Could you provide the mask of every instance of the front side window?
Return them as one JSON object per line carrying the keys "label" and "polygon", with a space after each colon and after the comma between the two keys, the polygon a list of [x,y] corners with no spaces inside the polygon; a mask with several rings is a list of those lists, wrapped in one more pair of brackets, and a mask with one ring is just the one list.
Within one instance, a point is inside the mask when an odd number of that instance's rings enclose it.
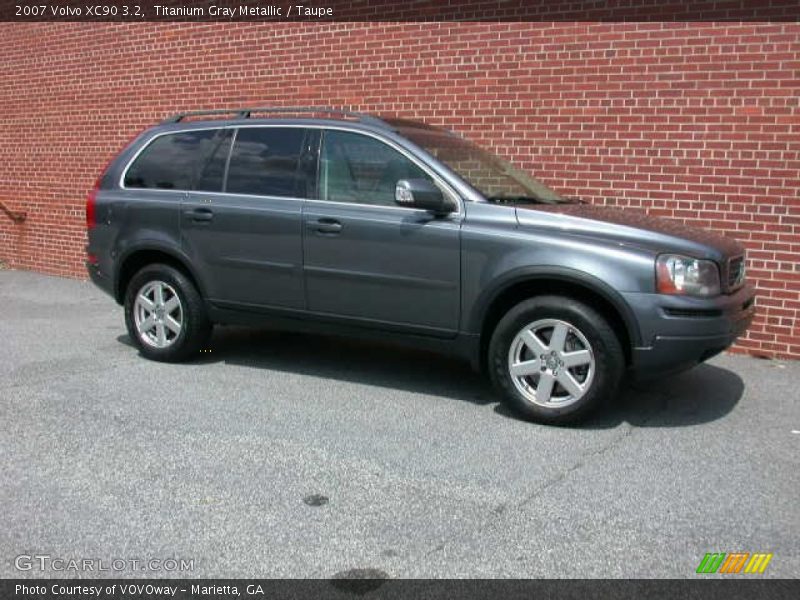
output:
{"label": "front side window", "polygon": [[218,130],[203,130],[166,134],[158,137],[146,147],[127,170],[124,180],[125,187],[177,190],[191,190],[195,179],[216,146],[216,137]]}
{"label": "front side window", "polygon": [[301,128],[254,127],[238,129],[228,168],[226,192],[240,194],[301,198],[305,198],[311,193],[314,177],[314,162],[309,151],[309,144],[307,140],[307,130]]}
{"label": "front side window", "polygon": [[398,181],[404,179],[426,179],[433,182],[430,176],[402,154],[379,140],[362,134],[333,130],[328,130],[324,134],[320,166],[320,198],[327,201],[355,203],[384,206],[395,206],[395,188]]}

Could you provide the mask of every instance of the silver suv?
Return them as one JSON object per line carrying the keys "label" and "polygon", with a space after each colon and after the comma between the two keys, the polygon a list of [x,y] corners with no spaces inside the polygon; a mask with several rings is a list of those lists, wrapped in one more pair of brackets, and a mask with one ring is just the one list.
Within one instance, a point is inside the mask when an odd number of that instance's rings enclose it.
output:
{"label": "silver suv", "polygon": [[111,163],[87,199],[88,252],[87,267],[92,280],[124,306],[127,330],[144,357],[171,362],[194,357],[206,343],[214,324],[256,324],[393,339],[461,356],[488,373],[507,404],[526,419],[552,423],[574,421],[614,393],[624,374],[651,376],[688,368],[724,350],[747,328],[754,314],[754,291],[745,283],[743,247],[731,239],[636,212],[604,208],[565,198],[503,159],[446,130],[421,123],[318,108],[204,111],[177,115],[137,136]]}

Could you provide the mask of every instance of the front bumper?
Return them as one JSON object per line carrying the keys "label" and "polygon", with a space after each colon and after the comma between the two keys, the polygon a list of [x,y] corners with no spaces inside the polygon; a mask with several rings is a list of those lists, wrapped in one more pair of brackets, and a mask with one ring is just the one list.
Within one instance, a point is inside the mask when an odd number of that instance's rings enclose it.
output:
{"label": "front bumper", "polygon": [[711,299],[692,298],[657,294],[630,294],[627,299],[636,314],[641,330],[642,345],[633,349],[631,360],[631,370],[634,377],[643,378],[659,376],[687,369],[704,361],[728,348],[751,324],[756,311],[754,290],[749,286],[745,286],[733,294]]}

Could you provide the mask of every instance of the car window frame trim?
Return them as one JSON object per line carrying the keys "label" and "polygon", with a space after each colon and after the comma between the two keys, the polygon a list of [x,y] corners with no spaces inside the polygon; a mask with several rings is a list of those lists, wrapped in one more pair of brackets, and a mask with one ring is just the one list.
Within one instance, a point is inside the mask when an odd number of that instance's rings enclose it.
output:
{"label": "car window frame trim", "polygon": [[[371,131],[341,126],[321,124],[284,124],[244,123],[202,127],[191,127],[159,132],[147,140],[133,155],[126,164],[117,182],[119,189],[127,191],[151,191],[185,194],[221,194],[226,196],[276,199],[294,201],[312,201],[333,204],[366,207],[372,209],[383,209],[419,212],[429,212],[424,210],[411,207],[374,205],[354,202],[336,202],[314,198],[302,198],[286,196],[275,196],[260,194],[243,194],[218,191],[126,187],[124,181],[129,169],[144,151],[157,139],[164,136],[199,131],[234,129],[234,133],[228,156],[223,184],[223,189],[227,188],[227,170],[237,135],[237,130],[241,128],[296,128],[324,130],[336,130],[359,134],[374,138],[399,152],[428,174],[447,191],[456,204],[457,209],[449,215],[458,217],[464,214],[464,201],[448,182],[425,163],[408,150],[395,142]],[[317,156],[317,166],[319,166],[319,156]]]}

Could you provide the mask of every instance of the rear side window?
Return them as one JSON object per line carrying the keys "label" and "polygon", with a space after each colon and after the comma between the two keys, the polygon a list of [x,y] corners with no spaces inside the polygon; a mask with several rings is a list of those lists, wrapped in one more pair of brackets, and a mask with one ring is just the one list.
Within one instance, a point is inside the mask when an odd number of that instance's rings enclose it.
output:
{"label": "rear side window", "polygon": [[307,131],[302,128],[262,128],[255,127],[238,129],[229,163],[226,192],[244,194],[304,198],[310,194],[314,179],[313,161],[307,160],[309,153],[306,139]]}
{"label": "rear side window", "polygon": [[162,135],[149,144],[128,169],[125,176],[124,185],[131,188],[145,188],[179,190],[190,190],[198,174],[210,156],[216,145],[217,130],[201,130]]}
{"label": "rear side window", "polygon": [[195,188],[196,191],[218,192],[222,192],[225,170],[230,150],[233,133],[232,128],[220,131],[213,150],[202,169]]}

